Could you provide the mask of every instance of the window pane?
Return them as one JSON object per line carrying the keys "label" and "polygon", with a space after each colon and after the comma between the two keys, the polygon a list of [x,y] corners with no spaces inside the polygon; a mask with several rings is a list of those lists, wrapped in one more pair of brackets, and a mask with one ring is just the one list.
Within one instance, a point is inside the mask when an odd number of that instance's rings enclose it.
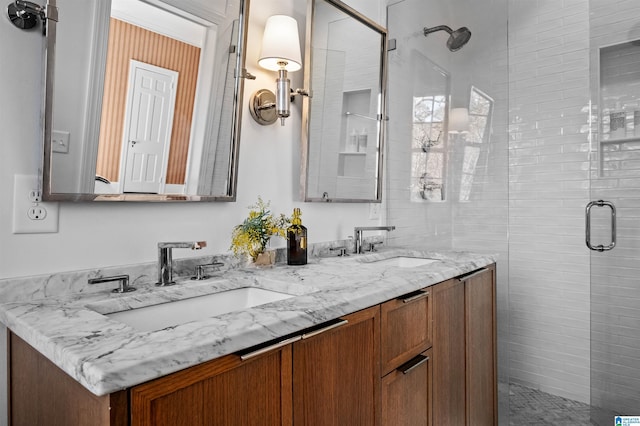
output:
{"label": "window pane", "polygon": [[487,116],[470,116],[469,119],[470,120],[469,133],[467,136],[467,141],[471,142],[480,143],[484,142],[486,128],[487,124]]}
{"label": "window pane", "polygon": [[442,123],[422,123],[413,125],[412,146],[413,149],[421,149],[425,150],[434,147],[441,147],[443,139],[442,134]]}
{"label": "window pane", "polygon": [[492,104],[491,100],[485,97],[478,92],[474,90],[472,90],[470,102],[470,113],[475,114],[488,116],[490,113]]}
{"label": "window pane", "polygon": [[419,152],[413,152],[412,157],[411,197],[411,201],[421,201],[426,200],[439,201],[443,200],[443,193],[444,155],[442,152],[431,152],[427,153]]}

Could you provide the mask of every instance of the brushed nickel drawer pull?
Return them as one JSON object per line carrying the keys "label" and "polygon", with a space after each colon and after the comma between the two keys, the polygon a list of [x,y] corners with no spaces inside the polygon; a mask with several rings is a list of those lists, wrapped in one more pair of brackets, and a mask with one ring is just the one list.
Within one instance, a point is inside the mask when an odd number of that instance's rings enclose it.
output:
{"label": "brushed nickel drawer pull", "polygon": [[301,339],[307,339],[323,333],[325,332],[344,325],[348,323],[348,320],[339,320],[339,321],[331,324],[323,328],[306,333],[302,334]]}
{"label": "brushed nickel drawer pull", "polygon": [[405,303],[409,303],[429,296],[429,292],[420,290],[420,291],[411,294],[410,296],[401,298],[404,304]]}
{"label": "brushed nickel drawer pull", "polygon": [[261,355],[270,351],[275,350],[288,345],[297,341],[301,340],[302,337],[299,335],[293,337],[279,341],[273,344],[256,350],[240,356],[241,360],[244,361],[257,356]]}
{"label": "brushed nickel drawer pull", "polygon": [[460,281],[464,281],[487,271],[487,268],[482,268],[480,269],[479,269],[470,273],[458,277],[456,278]]}
{"label": "brushed nickel drawer pull", "polygon": [[404,374],[407,374],[413,370],[429,360],[429,356],[420,355],[418,355],[408,362],[404,364],[398,368],[398,371],[400,371]]}

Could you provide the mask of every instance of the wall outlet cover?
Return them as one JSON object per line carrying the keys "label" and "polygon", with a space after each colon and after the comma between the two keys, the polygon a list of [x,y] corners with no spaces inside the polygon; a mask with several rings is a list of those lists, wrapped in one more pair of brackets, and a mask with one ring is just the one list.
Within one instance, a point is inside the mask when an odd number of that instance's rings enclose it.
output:
{"label": "wall outlet cover", "polygon": [[39,180],[36,175],[14,175],[13,226],[13,234],[32,233],[58,233],[58,213],[59,207],[57,202],[41,202],[41,192]]}

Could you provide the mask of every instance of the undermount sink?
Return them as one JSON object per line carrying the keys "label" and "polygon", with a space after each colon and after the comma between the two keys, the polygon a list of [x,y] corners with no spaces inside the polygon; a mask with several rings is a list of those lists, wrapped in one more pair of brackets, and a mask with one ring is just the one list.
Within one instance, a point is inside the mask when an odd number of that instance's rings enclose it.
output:
{"label": "undermount sink", "polygon": [[154,305],[123,311],[105,314],[110,318],[124,323],[140,331],[153,331],[227,313],[241,310],[294,297],[293,295],[260,288],[244,287],[202,296]]}
{"label": "undermount sink", "polygon": [[376,264],[381,265],[393,266],[403,268],[412,268],[426,265],[437,262],[439,261],[436,259],[424,258],[403,256],[391,257],[393,258],[384,259],[372,262]]}

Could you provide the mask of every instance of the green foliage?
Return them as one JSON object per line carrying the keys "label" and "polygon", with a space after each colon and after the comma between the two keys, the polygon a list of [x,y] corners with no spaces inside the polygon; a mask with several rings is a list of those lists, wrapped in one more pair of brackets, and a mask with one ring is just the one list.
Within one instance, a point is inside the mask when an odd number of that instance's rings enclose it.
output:
{"label": "green foliage", "polygon": [[254,260],[259,254],[264,252],[271,237],[275,235],[286,238],[286,230],[290,223],[290,219],[284,215],[274,216],[269,209],[270,202],[264,202],[259,196],[256,204],[249,206],[250,210],[249,215],[241,224],[234,227],[232,232],[231,249],[235,255],[248,255]]}

